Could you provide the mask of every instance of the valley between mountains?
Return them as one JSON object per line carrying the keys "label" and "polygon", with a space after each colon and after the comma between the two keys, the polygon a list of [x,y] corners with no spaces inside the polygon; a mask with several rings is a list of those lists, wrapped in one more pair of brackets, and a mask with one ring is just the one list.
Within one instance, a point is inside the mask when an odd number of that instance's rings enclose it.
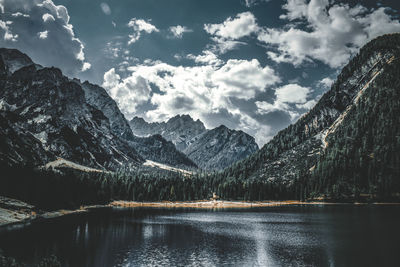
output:
{"label": "valley between mountains", "polygon": [[167,121],[150,123],[139,117],[127,121],[115,102],[102,87],[65,76],[57,67],[46,68],[34,63],[28,56],[19,50],[0,48],[0,160],[1,166],[0,195],[21,200],[44,209],[76,208],[81,205],[104,204],[114,200],[139,201],[192,201],[212,198],[247,201],[276,200],[366,201],[397,201],[400,196],[400,34],[382,35],[365,45],[355,57],[344,67],[329,91],[322,96],[316,105],[293,124],[281,131],[260,149],[251,135],[222,125],[213,129],[207,129],[202,122],[184,114],[173,117]]}

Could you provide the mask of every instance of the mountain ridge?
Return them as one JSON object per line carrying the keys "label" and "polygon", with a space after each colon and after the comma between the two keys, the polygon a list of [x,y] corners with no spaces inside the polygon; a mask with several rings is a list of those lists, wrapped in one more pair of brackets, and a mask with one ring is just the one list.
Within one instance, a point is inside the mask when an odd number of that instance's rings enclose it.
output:
{"label": "mountain ridge", "polygon": [[[317,195],[324,191],[332,195],[332,186],[336,183],[324,184],[328,189],[318,190],[306,187],[316,186],[318,180],[324,180],[323,175],[317,175],[312,173],[323,173],[324,164],[328,164],[326,159],[326,154],[332,153],[329,164],[334,164],[335,158],[339,159],[340,147],[336,147],[341,137],[347,141],[346,133],[340,137],[334,137],[336,132],[341,132],[345,124],[354,124],[353,131],[357,129],[359,123],[352,118],[360,100],[365,101],[366,93],[370,93],[372,88],[376,88],[376,84],[380,77],[392,69],[399,69],[400,39],[400,34],[392,34],[379,37],[366,44],[360,51],[343,69],[329,91],[324,94],[315,106],[295,123],[282,130],[257,152],[246,159],[235,164],[225,171],[223,176],[235,173],[262,182],[266,182],[281,187],[298,189],[300,182],[303,196],[313,192]],[[363,119],[373,118],[374,114],[364,114]],[[399,122],[390,117],[397,130]],[[336,169],[341,169],[341,166],[330,167],[332,173]],[[397,92],[394,85],[386,90]],[[335,148],[335,152],[329,152],[331,146]],[[395,141],[393,147],[399,146]],[[365,130],[372,130],[366,126]],[[384,144],[375,144],[379,147]],[[397,105],[392,105],[395,110]],[[382,90],[378,88],[378,93]]]}
{"label": "mountain ridge", "polygon": [[233,163],[246,157],[258,150],[258,146],[255,142],[254,138],[244,132],[230,129],[223,125],[212,129],[206,129],[204,125],[199,119],[195,121],[188,114],[174,116],[165,122],[156,122],[148,123],[143,118],[135,117],[129,122],[133,132],[138,135],[146,136],[151,133],[155,133],[159,134],[168,140],[174,143],[176,147],[200,167],[206,170],[221,170],[227,167]]}
{"label": "mountain ridge", "polygon": [[[25,54],[15,49],[0,48],[0,63],[1,89],[0,93],[1,107],[2,139],[0,157],[11,164],[18,162],[23,162],[43,165],[60,157],[93,168],[108,170],[115,170],[121,168],[135,168],[142,164],[145,158],[181,167],[197,168],[195,164],[182,153],[176,150],[173,144],[156,137],[141,138],[134,136],[127,121],[115,103],[102,87],[87,82],[82,83],[77,79],[70,79],[62,74],[61,70],[55,67],[45,68],[36,64]],[[153,144],[145,149],[146,144]],[[165,156],[170,153],[170,158]]]}

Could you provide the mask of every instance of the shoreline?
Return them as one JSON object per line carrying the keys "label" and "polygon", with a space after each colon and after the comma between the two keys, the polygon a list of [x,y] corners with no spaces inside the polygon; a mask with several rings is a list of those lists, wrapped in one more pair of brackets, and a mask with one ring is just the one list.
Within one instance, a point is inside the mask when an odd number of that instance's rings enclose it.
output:
{"label": "shoreline", "polygon": [[[301,205],[353,205],[357,206],[374,205],[400,205],[398,202],[382,202],[364,203],[311,201],[306,202],[293,200],[277,201],[238,201],[216,200],[181,201],[140,202],[136,201],[113,201],[107,204],[101,205],[95,205],[81,206],[80,208],[72,210],[61,209],[59,210],[40,213],[36,213],[33,206],[18,200],[8,199],[14,201],[23,206],[12,206],[6,207],[0,204],[0,231],[22,228],[33,223],[60,218],[69,215],[86,214],[94,211],[103,209],[124,208],[182,208],[205,209],[246,209],[266,207],[292,206]],[[7,199],[1,196],[1,200]]]}
{"label": "shoreline", "polygon": [[223,209],[228,208],[246,208],[269,207],[287,206],[294,205],[400,205],[400,203],[380,202],[367,203],[351,202],[334,202],[312,201],[305,202],[305,201],[290,200],[278,201],[238,201],[216,200],[183,201],[171,201],[149,202],[125,201],[118,200],[120,201],[114,201],[108,204],[108,206],[115,207],[144,207],[167,208],[203,208],[207,209],[212,208],[212,209],[219,208]]}
{"label": "shoreline", "polygon": [[113,209],[109,204],[103,205],[93,205],[81,206],[80,208],[68,210],[69,209],[62,209],[51,211],[44,211],[37,208],[29,204],[22,201],[10,198],[0,196],[0,231],[22,228],[29,225],[33,223],[49,220],[55,219],[70,215],[85,214],[92,212],[96,210],[105,209]]}

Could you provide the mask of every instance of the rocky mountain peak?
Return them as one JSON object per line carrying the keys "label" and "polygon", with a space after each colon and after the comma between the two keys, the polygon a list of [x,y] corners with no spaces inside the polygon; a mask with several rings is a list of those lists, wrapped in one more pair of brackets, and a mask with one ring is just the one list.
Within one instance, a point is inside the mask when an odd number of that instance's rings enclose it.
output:
{"label": "rocky mountain peak", "polygon": [[246,157],[259,149],[255,142],[254,138],[241,131],[232,130],[223,125],[208,131],[200,120],[195,120],[189,115],[177,115],[165,122],[155,123],[147,123],[143,118],[135,117],[130,121],[130,125],[134,133],[139,135],[146,136],[156,133],[161,135],[167,140],[171,141],[178,149],[184,153],[200,167],[206,169],[220,170],[226,167],[238,160]]}
{"label": "rocky mountain peak", "polygon": [[209,130],[198,136],[196,138],[184,151],[189,157],[201,167],[208,170],[221,170],[242,159],[254,153],[258,150],[258,146],[255,141],[254,137],[247,134],[242,131],[238,131],[230,129],[223,125],[220,125],[219,127]]}
{"label": "rocky mountain peak", "polygon": [[131,128],[134,134],[141,136],[149,136],[155,134],[161,134],[165,139],[174,143],[178,150],[183,151],[188,145],[190,140],[196,136],[206,131],[204,124],[199,120],[194,121],[190,115],[178,115],[171,118],[165,122],[156,122],[150,123],[146,122],[143,118],[135,117],[129,122]]}
{"label": "rocky mountain peak", "polygon": [[25,66],[32,65],[34,64],[32,60],[25,54],[16,49],[0,48],[0,56],[3,63],[9,73],[13,73],[17,70]]}
{"label": "rocky mountain peak", "polygon": [[110,122],[103,112],[87,102],[81,85],[65,77],[58,68],[37,68],[27,56],[14,50],[1,49],[1,59],[6,58],[6,61],[22,67],[13,72],[9,71],[5,73],[1,80],[0,97],[5,108],[0,111],[0,116],[4,127],[0,133],[3,139],[0,158],[10,164],[18,162],[26,164],[42,165],[58,158],[62,158],[86,166],[98,169],[114,170],[124,166],[136,167],[144,160],[127,141],[115,135],[111,128]]}

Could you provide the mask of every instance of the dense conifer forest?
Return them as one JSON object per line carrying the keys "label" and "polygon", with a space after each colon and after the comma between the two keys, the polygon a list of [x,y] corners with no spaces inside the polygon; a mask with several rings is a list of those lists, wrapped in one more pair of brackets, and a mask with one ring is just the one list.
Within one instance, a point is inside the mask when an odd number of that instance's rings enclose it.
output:
{"label": "dense conifer forest", "polygon": [[[247,201],[297,199],[301,200],[320,199],[335,201],[391,201],[400,199],[400,51],[400,34],[381,36],[364,46],[342,71],[330,90],[323,96],[314,108],[296,122],[280,132],[258,152],[220,172],[195,171],[192,175],[158,170],[120,171],[109,173],[88,173],[65,168],[58,170],[47,170],[29,165],[8,166],[4,163],[0,167],[0,195],[17,198],[45,209],[72,208],[85,204],[100,204],[115,200],[152,201],[187,201],[208,199],[215,193],[222,199]],[[318,145],[319,152],[312,157],[298,157],[289,183],[268,179],[268,160],[280,159],[282,154],[304,143],[334,122],[327,119],[305,132],[306,127],[320,110],[327,107],[346,113],[338,128],[326,138],[327,146],[323,149]],[[390,64],[382,65],[380,74],[369,85],[360,97],[358,102],[346,110],[345,103],[353,102],[343,91],[342,86],[357,68],[374,55],[382,55],[379,52],[393,54]],[[280,175],[278,167],[275,176]]]}

